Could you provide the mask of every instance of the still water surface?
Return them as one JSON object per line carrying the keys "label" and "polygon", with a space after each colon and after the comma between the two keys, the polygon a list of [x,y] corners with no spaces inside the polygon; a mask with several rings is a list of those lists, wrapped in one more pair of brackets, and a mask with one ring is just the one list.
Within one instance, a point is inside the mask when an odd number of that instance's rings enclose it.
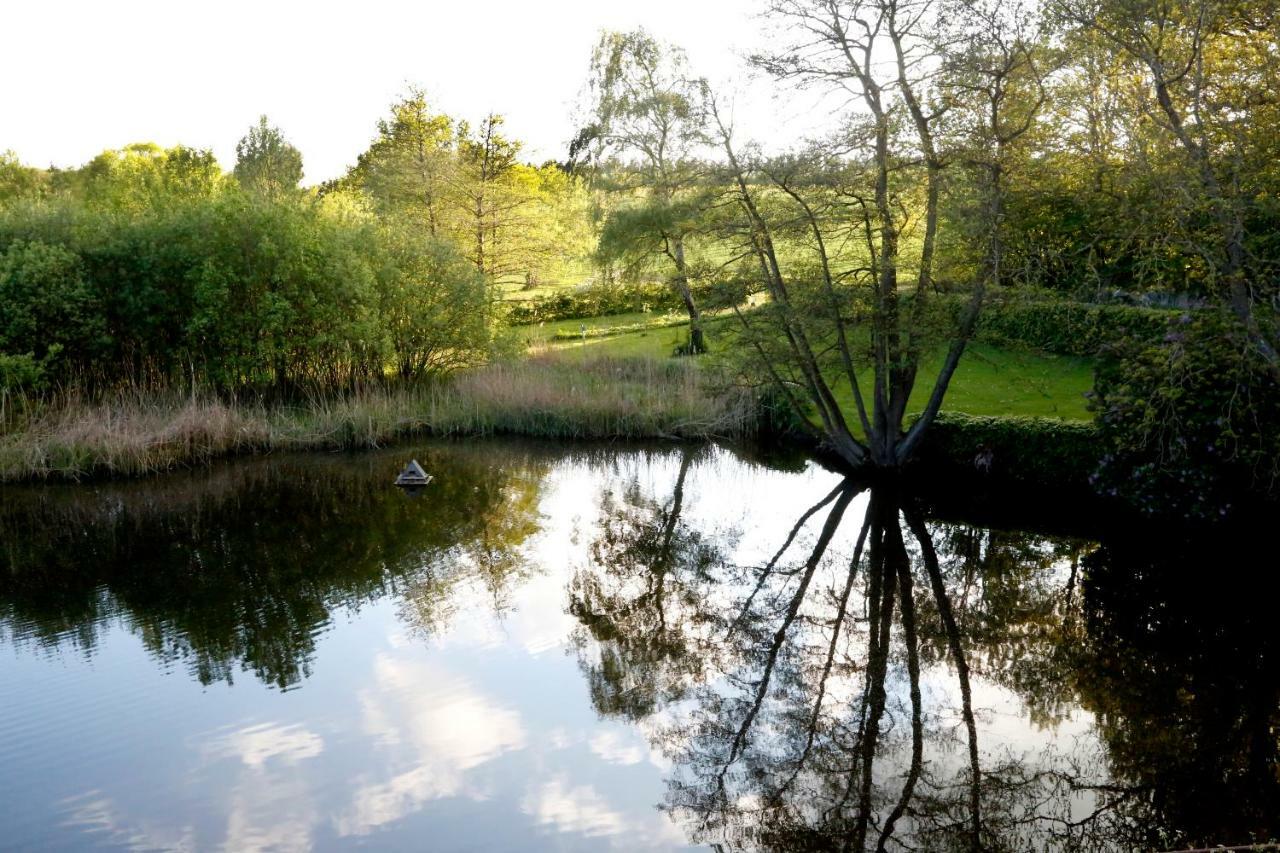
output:
{"label": "still water surface", "polygon": [[[429,850],[947,849],[1118,850],[1261,841],[1280,835],[1280,662],[1269,600],[1255,579],[1264,567],[1248,538],[1070,530],[1023,507],[1017,525],[897,494],[861,492],[813,463],[765,460],[723,448],[589,449],[491,442],[429,445],[374,454],[266,458],[138,483],[0,490],[0,847],[5,849],[228,850],[384,849]],[[413,500],[388,485],[408,455],[417,455],[436,480]]]}

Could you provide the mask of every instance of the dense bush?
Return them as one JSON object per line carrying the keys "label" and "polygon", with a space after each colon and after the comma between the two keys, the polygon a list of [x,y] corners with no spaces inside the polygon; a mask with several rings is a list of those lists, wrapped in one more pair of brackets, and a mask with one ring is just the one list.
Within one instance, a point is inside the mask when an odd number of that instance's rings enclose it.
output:
{"label": "dense bush", "polygon": [[1124,339],[1158,341],[1164,336],[1172,315],[1167,311],[1120,305],[1101,305],[1062,300],[996,300],[985,306],[979,317],[977,335],[980,340],[997,345],[1017,344],[1048,352],[1079,356],[1095,356],[1110,343]]}
{"label": "dense bush", "polygon": [[16,240],[0,256],[0,345],[0,353],[29,357],[42,374],[62,360],[87,362],[106,354],[107,338],[103,305],[90,288],[80,257],[67,248],[38,241]]}
{"label": "dense bush", "polygon": [[[1171,321],[1179,315],[1170,311],[1122,305],[1091,304],[1050,296],[1017,296],[1007,293],[997,293],[984,303],[974,337],[983,342],[998,346],[1020,346],[1046,352],[1085,357],[1096,356],[1111,343],[1128,339],[1156,342],[1163,338]],[[968,301],[967,297],[944,295],[937,299],[936,307],[945,325],[954,328]]]}
{"label": "dense bush", "polygon": [[975,416],[951,412],[939,413],[927,436],[922,456],[927,461],[968,467],[996,478],[1049,487],[1076,487],[1085,485],[1098,464],[1098,430],[1089,423],[1048,418]]}
{"label": "dense bush", "polygon": [[272,200],[226,187],[220,192],[142,209],[101,208],[68,199],[12,205],[0,211],[0,354],[12,359],[28,355],[47,379],[107,382],[143,378],[194,378],[221,388],[308,383],[332,385],[358,377],[380,377],[389,367],[406,376],[449,369],[484,358],[490,339],[490,297],[485,278],[448,246],[415,236],[392,223],[297,196]]}
{"label": "dense bush", "polygon": [[41,390],[47,385],[48,364],[57,354],[60,348],[55,344],[43,359],[38,359],[30,352],[16,355],[0,354],[0,405],[4,402],[4,393],[10,390]]}
{"label": "dense bush", "polygon": [[1200,518],[1228,515],[1243,492],[1280,495],[1280,389],[1234,319],[1215,312],[1182,315],[1163,340],[1154,343],[1140,339],[1124,340],[1096,371],[1094,408],[1105,455],[1096,483],[1105,492],[1125,499],[1145,512]]}

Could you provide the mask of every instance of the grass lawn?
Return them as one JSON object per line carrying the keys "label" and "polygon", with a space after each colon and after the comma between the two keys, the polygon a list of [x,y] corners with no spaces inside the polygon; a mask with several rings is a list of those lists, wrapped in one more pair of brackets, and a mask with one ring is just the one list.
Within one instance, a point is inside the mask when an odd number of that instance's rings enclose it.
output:
{"label": "grass lawn", "polygon": [[[943,409],[977,415],[1012,415],[1054,417],[1075,420],[1090,420],[1084,395],[1092,388],[1092,360],[1082,358],[1009,349],[976,343],[970,345],[953,379]],[[628,332],[608,337],[589,337],[586,341],[558,342],[551,345],[556,353],[569,358],[607,356],[664,358],[687,339],[687,327],[682,325]],[[927,398],[944,353],[939,351],[925,358],[909,410],[920,411]],[[638,314],[545,325],[544,330],[564,324],[575,332],[586,322],[588,329],[623,325],[651,315]],[[842,378],[832,386],[853,421],[856,417],[850,390]],[[733,319],[719,318],[707,322],[712,347],[716,343],[715,326]],[[871,376],[869,370],[858,378],[866,395],[870,393]]]}
{"label": "grass lawn", "polygon": [[[948,389],[942,409],[976,415],[1008,415],[1048,417],[1086,421],[1092,417],[1086,408],[1085,393],[1092,389],[1092,361],[1088,359],[1014,349],[1004,349],[973,342],[967,349]],[[944,355],[939,351],[924,357],[908,411],[919,412],[926,403]],[[846,410],[856,415],[851,393],[845,382],[836,388],[837,396]],[[868,370],[858,378],[865,395],[871,389],[872,375]]]}

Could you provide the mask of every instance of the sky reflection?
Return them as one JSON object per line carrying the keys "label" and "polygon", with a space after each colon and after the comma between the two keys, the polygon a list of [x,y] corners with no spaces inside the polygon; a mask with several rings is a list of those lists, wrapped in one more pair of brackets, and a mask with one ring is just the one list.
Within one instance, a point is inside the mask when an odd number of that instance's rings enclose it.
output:
{"label": "sky reflection", "polygon": [[[412,503],[386,485],[408,451],[316,460],[276,460],[94,491],[31,490],[0,495],[0,531],[28,531],[4,551],[0,596],[0,848],[187,850],[431,849],[438,850],[680,850],[730,841],[751,849],[805,849],[827,836],[852,755],[846,744],[866,689],[870,610],[860,576],[847,630],[830,646],[831,613],[845,585],[870,494],[854,494],[811,578],[752,731],[732,750],[722,798],[709,788],[756,686],[764,656],[823,524],[823,511],[794,526],[840,479],[812,464],[799,471],[760,467],[721,449],[572,451],[499,445],[430,445],[417,451],[438,480]],[[1080,669],[1081,650],[1118,660],[1094,627],[1106,615],[1092,543],[930,521],[950,601],[964,634],[984,778],[1014,793],[984,802],[988,831],[1014,846],[1105,850],[1144,846],[1132,839],[1183,839],[1145,811],[1150,795],[1133,777],[1113,778],[1113,756],[1134,750],[1119,710],[1100,722],[1092,672]],[[927,758],[916,802],[892,839],[934,838],[956,809],[969,761],[956,669],[923,574],[917,582],[920,673],[913,678],[896,621],[884,673],[885,717],[871,785],[881,815],[911,773],[911,686],[919,687]],[[794,532],[793,550],[771,582],[756,584],[763,568]],[[1123,821],[1096,823],[1093,812],[1118,790]],[[1092,832],[1060,845],[1056,827],[1085,821]],[[812,765],[791,768],[810,721]]]}

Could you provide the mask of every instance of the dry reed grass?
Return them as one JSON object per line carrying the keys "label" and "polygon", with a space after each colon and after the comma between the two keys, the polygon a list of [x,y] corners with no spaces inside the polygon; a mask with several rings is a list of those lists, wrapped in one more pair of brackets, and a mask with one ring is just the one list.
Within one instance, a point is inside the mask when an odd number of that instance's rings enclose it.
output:
{"label": "dry reed grass", "polygon": [[460,374],[442,383],[368,388],[338,395],[317,395],[296,406],[277,406],[224,400],[210,394],[182,394],[153,389],[128,389],[94,400],[74,391],[18,406],[7,403],[0,425],[0,482],[51,478],[78,479],[98,475],[136,476],[209,461],[221,456],[282,450],[374,447],[411,434],[460,435],[514,434],[567,439],[608,438],[665,438],[698,439],[741,436],[755,429],[757,408],[752,394],[729,386],[715,387],[711,377],[689,361],[605,358],[583,362],[538,356],[521,361],[497,364]]}

